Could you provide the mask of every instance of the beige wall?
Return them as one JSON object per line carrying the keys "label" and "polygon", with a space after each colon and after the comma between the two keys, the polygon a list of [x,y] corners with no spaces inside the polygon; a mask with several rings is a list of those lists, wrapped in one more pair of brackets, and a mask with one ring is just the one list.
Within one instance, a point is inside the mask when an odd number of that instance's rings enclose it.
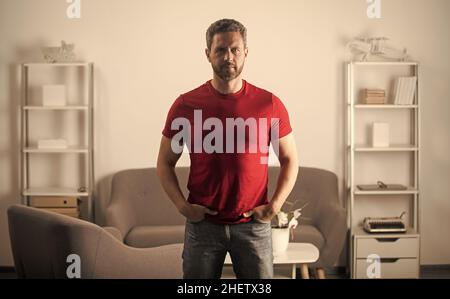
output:
{"label": "beige wall", "polygon": [[450,264],[450,186],[450,131],[450,69],[449,52],[450,4],[449,0],[382,0],[382,20],[367,19],[365,0],[314,0],[292,1],[231,0],[227,1],[179,0],[148,1],[144,0],[82,0],[82,19],[70,20],[65,16],[66,0],[0,0],[0,265],[12,265],[7,232],[6,210],[9,205],[18,201],[17,140],[17,72],[14,64],[39,58],[39,45],[63,39],[76,44],[76,52],[81,59],[96,62],[96,128],[95,169],[97,182],[101,182],[99,187],[98,220],[102,222],[101,210],[107,193],[110,176],[116,171],[126,168],[155,166],[160,134],[167,110],[177,95],[200,85],[211,77],[211,69],[204,56],[204,33],[208,25],[219,18],[229,17],[238,19],[247,26],[250,52],[243,76],[253,84],[272,91],[282,99],[289,111],[299,150],[301,165],[326,168],[337,173],[341,182],[343,178],[344,74],[345,42],[358,35],[388,36],[399,45],[408,47],[414,58],[422,63],[422,157],[421,178],[422,264]]}

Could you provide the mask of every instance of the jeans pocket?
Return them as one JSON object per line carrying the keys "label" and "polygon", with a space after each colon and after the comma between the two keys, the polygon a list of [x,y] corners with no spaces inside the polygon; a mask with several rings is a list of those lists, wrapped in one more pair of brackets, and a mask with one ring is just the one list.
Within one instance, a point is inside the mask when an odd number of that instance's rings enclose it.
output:
{"label": "jeans pocket", "polygon": [[252,218],[252,222],[259,224],[264,224],[269,225],[272,223],[270,222],[264,222],[257,219],[253,216]]}
{"label": "jeans pocket", "polygon": [[199,221],[195,222],[191,220],[186,218],[186,221],[191,224],[195,224],[193,225],[198,224],[199,224],[205,221],[205,218]]}

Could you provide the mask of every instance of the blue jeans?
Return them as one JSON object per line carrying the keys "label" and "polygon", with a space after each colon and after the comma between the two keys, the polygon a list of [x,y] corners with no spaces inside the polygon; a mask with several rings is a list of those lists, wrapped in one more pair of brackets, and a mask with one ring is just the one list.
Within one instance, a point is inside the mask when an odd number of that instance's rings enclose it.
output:
{"label": "blue jeans", "polygon": [[195,223],[188,220],[186,222],[184,247],[183,254],[183,270],[185,279],[220,279],[226,255],[229,251],[232,262],[234,271],[238,279],[269,279],[273,278],[273,262],[271,232],[271,225],[267,223],[261,223],[254,220],[247,223],[228,225],[215,224],[205,220]]}

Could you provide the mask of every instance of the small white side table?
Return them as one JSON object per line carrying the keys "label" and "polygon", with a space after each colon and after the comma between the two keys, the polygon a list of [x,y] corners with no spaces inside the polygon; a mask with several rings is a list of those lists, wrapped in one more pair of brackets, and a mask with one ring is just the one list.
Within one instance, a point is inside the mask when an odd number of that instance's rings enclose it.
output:
{"label": "small white side table", "polygon": [[[308,264],[313,263],[317,261],[319,257],[319,251],[317,247],[312,244],[308,243],[289,243],[288,248],[284,253],[279,255],[275,257],[273,262],[274,266],[274,278],[290,278],[295,279],[296,275],[296,268],[298,264],[300,266],[301,274],[302,279],[309,279]],[[223,273],[222,274],[222,278],[234,278],[234,273],[231,266],[232,262],[228,252],[225,260]],[[281,275],[276,273],[279,265],[286,265],[290,266],[291,270],[291,275],[287,276]]]}

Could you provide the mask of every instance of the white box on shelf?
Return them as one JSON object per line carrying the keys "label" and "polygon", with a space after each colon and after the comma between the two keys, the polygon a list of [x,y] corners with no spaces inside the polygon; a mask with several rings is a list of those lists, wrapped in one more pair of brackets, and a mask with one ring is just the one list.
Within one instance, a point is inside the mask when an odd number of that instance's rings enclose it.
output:
{"label": "white box on shelf", "polygon": [[372,146],[375,147],[389,147],[389,124],[387,123],[374,122],[373,124],[372,131]]}
{"label": "white box on shelf", "polygon": [[64,85],[43,85],[42,88],[42,105],[45,106],[65,106],[66,104],[66,86]]}
{"label": "white box on shelf", "polygon": [[38,149],[66,149],[67,147],[67,141],[64,139],[42,139],[38,141]]}

